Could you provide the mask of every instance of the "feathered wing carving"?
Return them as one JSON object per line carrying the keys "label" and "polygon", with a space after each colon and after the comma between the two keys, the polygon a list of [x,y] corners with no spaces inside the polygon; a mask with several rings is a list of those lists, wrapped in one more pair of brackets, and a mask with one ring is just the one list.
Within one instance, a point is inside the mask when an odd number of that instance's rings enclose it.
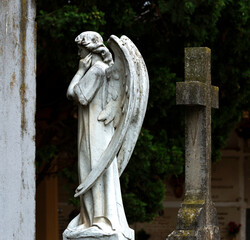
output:
{"label": "feathered wing carving", "polygon": [[[120,39],[112,35],[108,41],[108,42],[113,51],[115,56],[115,60],[113,65],[106,70],[107,81],[106,85],[106,89],[104,89],[104,94],[106,94],[105,99],[107,99],[107,104],[104,109],[100,114],[98,118],[99,121],[104,121],[105,124],[107,124],[114,120],[113,124],[116,129],[120,123],[121,118],[123,114],[122,113],[122,107],[124,104],[127,96],[126,87],[129,83],[126,81],[130,71],[129,67],[126,61],[125,56],[122,50],[117,43]],[[113,40],[114,37],[117,40]]]}
{"label": "feathered wing carving", "polygon": [[137,141],[142,125],[145,116],[148,98],[149,86],[149,81],[147,69],[143,59],[139,51],[132,41],[126,36],[122,36],[121,40],[128,51],[131,58],[130,60],[131,62],[130,64],[134,71],[135,76],[133,80],[133,84],[134,94],[132,115],[130,120],[130,124],[122,143],[117,159],[118,161],[119,172],[120,176],[123,172],[129,161]]}
{"label": "feathered wing carving", "polygon": [[114,54],[114,64],[106,70],[107,80],[106,88],[103,93],[107,103],[103,111],[99,115],[98,120],[107,124],[113,121],[115,132],[107,148],[100,158],[98,168],[92,169],[85,181],[79,185],[76,191],[75,197],[83,194],[93,186],[96,180],[100,177],[113,161],[116,155],[118,163],[119,172],[120,176],[128,163],[131,156],[140,132],[143,120],[145,115],[148,97],[149,83],[147,70],[143,59],[139,51],[130,39],[124,35],[120,39],[113,34],[108,41],[108,45],[112,50]]}

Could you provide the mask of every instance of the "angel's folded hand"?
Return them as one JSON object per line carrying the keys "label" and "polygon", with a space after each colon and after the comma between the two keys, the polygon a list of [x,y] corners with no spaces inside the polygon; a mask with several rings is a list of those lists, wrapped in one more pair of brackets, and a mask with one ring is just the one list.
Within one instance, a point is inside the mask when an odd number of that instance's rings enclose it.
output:
{"label": "angel's folded hand", "polygon": [[79,65],[79,69],[81,69],[85,72],[90,68],[92,61],[92,54],[90,54],[92,53],[88,54],[85,58],[80,60]]}

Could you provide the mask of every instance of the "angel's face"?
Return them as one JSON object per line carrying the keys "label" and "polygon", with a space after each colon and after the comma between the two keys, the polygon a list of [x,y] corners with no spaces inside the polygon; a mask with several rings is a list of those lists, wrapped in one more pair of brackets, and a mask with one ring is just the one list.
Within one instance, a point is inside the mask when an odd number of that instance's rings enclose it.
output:
{"label": "angel's face", "polygon": [[89,52],[86,48],[82,46],[78,46],[78,54],[82,60],[83,59],[89,54]]}

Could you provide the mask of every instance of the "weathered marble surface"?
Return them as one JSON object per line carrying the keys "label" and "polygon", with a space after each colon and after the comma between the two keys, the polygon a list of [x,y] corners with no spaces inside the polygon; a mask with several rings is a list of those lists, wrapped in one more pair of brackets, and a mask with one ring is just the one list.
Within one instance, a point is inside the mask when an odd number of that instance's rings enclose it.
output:
{"label": "weathered marble surface", "polygon": [[177,83],[177,104],[186,105],[186,109],[185,154],[185,197],[181,208],[178,213],[176,230],[168,236],[168,240],[185,239],[190,239],[205,240],[211,239],[215,240],[220,239],[219,227],[218,226],[216,210],[211,199],[211,107],[218,108],[218,88],[211,85],[210,61],[211,55],[210,49],[206,48],[185,48],[185,83]]}
{"label": "weathered marble surface", "polygon": [[35,1],[31,0],[22,1],[12,0],[1,0],[0,4],[0,104],[0,205],[0,239],[11,240],[33,240],[35,233],[35,144],[35,125],[34,121],[35,113],[35,100],[36,92],[35,88],[36,56]]}
{"label": "weathered marble surface", "polygon": [[[95,239],[110,240],[124,240],[129,239],[120,232],[116,231],[109,232],[105,232],[99,228],[97,227],[91,227],[86,229],[79,227],[78,231],[77,232],[74,228],[72,231],[68,228],[66,229],[64,233],[63,240],[69,240],[67,239],[76,240],[91,240]],[[131,239],[134,239],[133,235],[132,237],[131,235]]]}
{"label": "weathered marble surface", "polygon": [[145,114],[148,96],[148,76],[146,67],[142,57],[136,47],[127,37],[123,36],[119,39],[115,36],[111,36],[108,42],[114,54],[114,60],[109,50],[103,43],[102,37],[98,33],[92,32],[83,32],[76,39],[79,49],[80,61],[78,70],[70,84],[67,93],[68,98],[72,99],[78,103],[78,159],[79,185],[76,190],[75,198],[80,196],[81,212],[76,218],[71,221],[63,235],[65,239],[87,239],[91,238],[106,239],[134,239],[134,231],[128,226],[122,202],[119,178],[128,162],[136,143]]}

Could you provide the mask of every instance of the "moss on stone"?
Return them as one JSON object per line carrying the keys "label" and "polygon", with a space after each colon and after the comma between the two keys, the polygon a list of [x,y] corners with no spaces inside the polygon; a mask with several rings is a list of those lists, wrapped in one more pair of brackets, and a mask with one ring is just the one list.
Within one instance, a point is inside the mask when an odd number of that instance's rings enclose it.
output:
{"label": "moss on stone", "polygon": [[179,237],[183,238],[186,238],[192,236],[194,236],[194,231],[192,230],[179,230],[175,231],[175,237],[181,238]]}
{"label": "moss on stone", "polygon": [[12,91],[16,82],[16,77],[15,72],[13,72],[12,77],[10,84],[10,87],[11,91]]}
{"label": "moss on stone", "polygon": [[21,127],[22,135],[22,137],[25,131],[26,131],[26,127],[27,123],[26,122],[25,111],[25,107],[27,100],[25,96],[26,96],[26,84],[23,82],[21,85],[20,89],[19,89],[21,101],[22,112],[21,115]]}
{"label": "moss on stone", "polygon": [[21,106],[22,111],[21,116],[21,134],[23,138],[24,133],[26,130],[26,123],[25,108],[27,100],[26,97],[26,86],[25,81],[26,61],[26,40],[27,20],[27,2],[26,0],[22,0],[21,9],[22,10],[21,15],[21,22],[20,27],[21,31],[20,34],[20,38],[22,50],[21,69],[21,85],[19,90],[20,94]]}

